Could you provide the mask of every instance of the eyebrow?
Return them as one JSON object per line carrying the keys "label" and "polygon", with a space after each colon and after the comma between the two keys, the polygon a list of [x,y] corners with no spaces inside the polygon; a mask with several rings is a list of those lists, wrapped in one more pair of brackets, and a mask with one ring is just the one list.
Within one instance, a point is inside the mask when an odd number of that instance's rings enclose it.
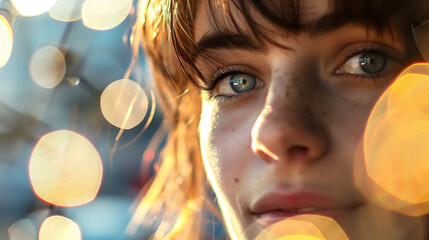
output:
{"label": "eyebrow", "polygon": [[222,30],[214,32],[209,32],[205,33],[197,43],[196,46],[195,56],[201,55],[210,50],[215,49],[236,49],[252,51],[261,52],[265,52],[267,51],[266,47],[262,44],[256,42],[255,39],[249,36],[245,35],[235,32],[227,30]]}
{"label": "eyebrow", "polygon": [[[253,37],[232,31],[228,30],[220,30],[214,32],[212,31],[206,32],[196,44],[196,48],[194,54],[194,59],[199,56],[211,50],[215,49],[232,50],[237,49],[263,53],[267,51],[267,47],[262,43]],[[326,34],[340,28],[341,27],[350,23],[354,23],[362,25],[361,20],[352,18],[344,19],[338,19],[338,16],[332,14],[328,14],[320,18],[303,27],[298,33],[303,32],[307,32],[311,37],[315,37]]]}

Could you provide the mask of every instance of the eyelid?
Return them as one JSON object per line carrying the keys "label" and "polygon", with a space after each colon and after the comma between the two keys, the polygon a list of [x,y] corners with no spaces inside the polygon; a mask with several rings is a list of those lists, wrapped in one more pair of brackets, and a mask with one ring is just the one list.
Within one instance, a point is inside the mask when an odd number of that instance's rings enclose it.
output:
{"label": "eyelid", "polygon": [[[397,57],[392,56],[389,54],[382,51],[376,50],[367,49],[363,49],[363,50],[351,55],[350,57],[346,59],[343,64],[336,69],[334,73],[339,75],[341,74],[352,75],[369,76],[373,76],[378,74],[376,73],[367,73],[363,72],[363,69],[360,70],[364,73],[348,72],[344,72],[344,69],[347,63],[352,64],[354,63],[350,60],[355,60],[355,61],[359,59],[364,55],[370,53],[376,53],[381,55],[386,58],[387,61],[392,61],[397,62],[399,61],[395,58]],[[387,62],[386,65],[390,64]]]}
{"label": "eyelid", "polygon": [[398,50],[394,48],[383,43],[375,42],[362,42],[360,43],[356,43],[348,45],[342,49],[339,53],[335,58],[333,68],[331,71],[334,75],[338,75],[335,72],[344,64],[351,58],[357,55],[370,52],[378,52],[383,54],[389,59],[397,62],[402,65],[406,58],[405,54]]}

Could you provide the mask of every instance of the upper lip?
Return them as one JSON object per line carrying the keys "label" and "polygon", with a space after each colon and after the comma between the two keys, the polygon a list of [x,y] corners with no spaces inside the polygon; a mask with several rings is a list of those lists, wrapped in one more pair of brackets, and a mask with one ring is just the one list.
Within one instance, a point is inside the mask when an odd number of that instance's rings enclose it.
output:
{"label": "upper lip", "polygon": [[320,210],[331,209],[346,209],[355,207],[359,204],[352,204],[345,202],[333,197],[314,191],[299,190],[297,191],[272,191],[258,199],[251,206],[251,210],[254,214],[259,215],[267,212],[276,211],[294,211],[306,209],[314,211]]}

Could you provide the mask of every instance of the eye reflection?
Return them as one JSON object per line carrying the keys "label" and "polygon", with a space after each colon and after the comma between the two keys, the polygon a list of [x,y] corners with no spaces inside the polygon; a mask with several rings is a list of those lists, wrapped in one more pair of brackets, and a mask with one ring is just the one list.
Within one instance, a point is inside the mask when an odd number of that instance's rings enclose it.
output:
{"label": "eye reflection", "polygon": [[366,53],[361,55],[359,61],[362,70],[367,73],[372,74],[378,73],[384,70],[384,69],[386,65],[386,61],[385,57],[382,54],[374,52],[376,53]]}
{"label": "eye reflection", "polygon": [[256,84],[256,82],[255,78],[247,74],[235,74],[231,76],[230,80],[230,84],[233,90],[238,93],[245,92],[250,90],[254,88]]}
{"label": "eye reflection", "polygon": [[254,77],[248,74],[242,73],[235,73],[226,77],[219,82],[219,94],[232,95],[239,93],[243,93],[251,90],[255,88],[256,87],[257,79]]}
{"label": "eye reflection", "polygon": [[362,53],[356,54],[348,59],[341,67],[336,73],[343,74],[359,75],[363,76],[372,75],[382,74],[386,70],[386,66],[388,66],[388,58],[385,53],[376,51],[370,51]]}

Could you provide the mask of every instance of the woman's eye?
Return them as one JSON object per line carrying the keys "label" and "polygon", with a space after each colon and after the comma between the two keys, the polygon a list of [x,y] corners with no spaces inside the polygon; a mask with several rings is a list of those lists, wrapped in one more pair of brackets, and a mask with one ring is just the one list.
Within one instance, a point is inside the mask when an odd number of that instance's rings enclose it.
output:
{"label": "woman's eye", "polygon": [[335,90],[336,93],[349,101],[357,103],[373,103],[395,78],[406,65],[406,54],[393,47],[378,44],[366,43],[362,46],[355,46],[347,48],[338,54],[336,58],[340,61],[336,63],[336,68],[329,83]]}
{"label": "woman's eye", "polygon": [[340,69],[335,72],[341,74],[362,75],[376,75],[382,73],[386,68],[388,60],[385,54],[379,52],[373,51],[375,52],[370,52],[362,53],[355,55],[346,61],[340,68]]}
{"label": "woman's eye", "polygon": [[234,73],[225,77],[219,81],[218,86],[216,93],[216,94],[228,96],[229,95],[235,95],[249,91],[255,88],[261,87],[261,81],[260,81],[253,76],[245,73]]}

